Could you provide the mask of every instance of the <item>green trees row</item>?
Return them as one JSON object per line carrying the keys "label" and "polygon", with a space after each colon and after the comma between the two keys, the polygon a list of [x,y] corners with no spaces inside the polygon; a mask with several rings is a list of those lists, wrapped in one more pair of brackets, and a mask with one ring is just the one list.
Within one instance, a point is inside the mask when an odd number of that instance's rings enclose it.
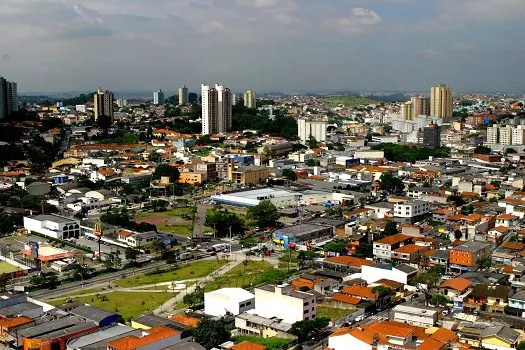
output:
{"label": "green trees row", "polygon": [[401,145],[397,144],[389,143],[382,143],[377,145],[372,146],[372,150],[380,150],[384,151],[386,159],[390,161],[410,162],[414,162],[420,160],[428,159],[429,156],[440,157],[446,157],[450,156],[450,149],[443,147],[436,149],[432,149],[414,146]]}

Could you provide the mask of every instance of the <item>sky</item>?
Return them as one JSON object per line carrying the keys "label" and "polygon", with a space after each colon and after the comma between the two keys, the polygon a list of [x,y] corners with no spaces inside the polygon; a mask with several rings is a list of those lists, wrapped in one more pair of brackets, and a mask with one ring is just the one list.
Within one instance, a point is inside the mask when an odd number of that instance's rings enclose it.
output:
{"label": "sky", "polygon": [[0,0],[0,76],[18,82],[20,92],[91,91],[99,87],[119,91],[175,90],[184,83],[194,91],[203,83],[221,83],[237,91],[252,89],[259,91],[311,91],[332,90],[367,91],[427,91],[431,85],[443,82],[449,84],[455,91],[525,92],[525,47],[522,43],[522,34],[525,30],[525,0],[89,0]]}

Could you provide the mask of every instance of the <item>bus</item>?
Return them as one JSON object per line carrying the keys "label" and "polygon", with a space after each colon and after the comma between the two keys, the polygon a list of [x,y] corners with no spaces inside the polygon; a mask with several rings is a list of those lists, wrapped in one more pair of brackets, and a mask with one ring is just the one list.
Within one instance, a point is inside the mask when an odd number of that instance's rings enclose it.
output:
{"label": "bus", "polygon": [[212,248],[214,252],[227,251],[230,249],[230,244],[224,243],[218,243],[220,244],[216,244],[211,247]]}

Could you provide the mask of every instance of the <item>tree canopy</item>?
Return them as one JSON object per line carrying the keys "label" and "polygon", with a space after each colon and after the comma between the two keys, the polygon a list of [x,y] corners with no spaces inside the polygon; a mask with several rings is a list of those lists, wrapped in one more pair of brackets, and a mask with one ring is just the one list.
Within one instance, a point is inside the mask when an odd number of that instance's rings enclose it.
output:
{"label": "tree canopy", "polygon": [[431,156],[438,157],[446,157],[450,156],[450,149],[443,147],[436,149],[432,149],[420,147],[403,145],[390,143],[383,143],[376,145],[372,146],[372,149],[377,150],[383,150],[385,155],[386,159],[391,161],[410,162],[412,163],[418,160],[422,160],[427,159]]}
{"label": "tree canopy", "polygon": [[196,342],[202,345],[207,349],[211,349],[218,346],[226,341],[230,340],[230,333],[225,327],[224,321],[217,320],[213,320],[206,318],[201,320],[197,328],[193,330],[193,334]]}
{"label": "tree canopy", "polygon": [[157,180],[161,178],[162,177],[169,177],[171,183],[175,183],[178,182],[178,181],[180,174],[179,170],[175,167],[171,166],[167,164],[159,164],[156,168],[152,176],[152,178]]}
{"label": "tree canopy", "polygon": [[231,212],[226,209],[219,208],[215,208],[208,211],[205,222],[206,226],[214,227],[218,236],[225,237],[229,235],[230,226],[232,235],[240,235],[244,233],[244,223],[242,219],[233,212]]}
{"label": "tree canopy", "polygon": [[320,317],[312,320],[306,320],[295,322],[292,326],[290,332],[299,338],[297,339],[301,342],[306,340],[312,335],[320,333],[323,329],[327,327],[331,319],[324,317]]}
{"label": "tree canopy", "polygon": [[390,172],[386,172],[381,175],[380,180],[380,188],[385,191],[392,194],[398,194],[402,193],[404,189],[404,185],[402,180],[400,178],[393,176]]}
{"label": "tree canopy", "polygon": [[260,227],[267,227],[272,226],[272,227],[276,225],[277,221],[280,217],[278,210],[270,201],[266,200],[261,200],[259,204],[255,206],[248,209],[248,214],[255,223]]}

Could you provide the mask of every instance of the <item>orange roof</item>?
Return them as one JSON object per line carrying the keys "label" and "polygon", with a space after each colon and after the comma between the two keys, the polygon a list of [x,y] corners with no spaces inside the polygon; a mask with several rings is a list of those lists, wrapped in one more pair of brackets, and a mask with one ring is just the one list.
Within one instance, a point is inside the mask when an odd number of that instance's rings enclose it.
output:
{"label": "orange roof", "polygon": [[454,210],[453,210],[449,208],[440,208],[433,211],[434,214],[440,214],[444,215],[454,213]]}
{"label": "orange roof", "polygon": [[390,245],[398,243],[411,239],[411,237],[403,234],[393,234],[395,235],[388,236],[383,238],[379,240],[374,242],[375,243],[384,244],[388,244]]}
{"label": "orange roof", "polygon": [[183,313],[179,313],[168,318],[171,320],[179,323],[192,328],[196,328],[198,325],[200,321],[198,318],[194,317],[188,315]]}
{"label": "orange roof", "polygon": [[96,172],[98,173],[105,176],[111,176],[116,174],[116,173],[113,169],[107,168],[102,168],[104,169],[100,169]]}
{"label": "orange roof", "polygon": [[335,293],[331,298],[332,301],[337,301],[348,304],[354,305],[358,305],[361,301],[362,300],[356,297],[351,297],[347,295],[340,293]]}
{"label": "orange roof", "polygon": [[0,320],[0,328],[8,329],[33,322],[33,319],[23,316],[18,317],[1,319]]}
{"label": "orange roof", "polygon": [[361,165],[355,165],[357,166],[353,166],[351,169],[359,171],[372,172],[383,172],[381,173],[393,171],[395,169],[388,167],[384,167]]}
{"label": "orange roof", "polygon": [[513,269],[512,265],[505,265],[502,270],[503,273],[507,274],[511,274],[513,273]]}
{"label": "orange roof", "polygon": [[525,205],[525,200],[514,198],[506,198],[501,201],[509,204],[520,205]]}
{"label": "orange roof", "polygon": [[518,219],[518,216],[517,216],[510,214],[501,214],[497,216],[497,219],[508,220],[514,220]]}
{"label": "orange roof", "polygon": [[509,231],[509,228],[504,226],[498,226],[491,229],[497,231],[501,233],[504,233]]}
{"label": "orange roof", "polygon": [[372,261],[370,261],[365,259],[349,256],[339,256],[335,257],[330,257],[325,259],[325,261],[337,264],[345,265],[350,266],[360,267],[363,265],[367,265],[367,266],[372,264]]}
{"label": "orange roof", "polygon": [[350,296],[352,296],[359,297],[369,299],[376,299],[378,294],[373,292],[372,288],[358,285],[354,285],[349,287],[345,287],[339,292]]}
{"label": "orange roof", "polygon": [[485,190],[490,191],[496,190],[497,188],[497,187],[491,184],[487,184],[484,186]]}
{"label": "orange roof", "polygon": [[463,292],[464,291],[469,288],[472,284],[473,283],[469,280],[464,278],[459,277],[455,278],[452,278],[444,281],[439,287],[440,288],[447,288],[452,289]]}
{"label": "orange roof", "polygon": [[440,328],[435,332],[416,349],[421,350],[439,350],[445,347],[446,344],[453,341],[457,338],[457,334],[450,330],[444,328]]}
{"label": "orange roof", "polygon": [[343,335],[350,334],[352,329],[348,327],[341,327],[330,335],[330,337],[340,336]]}
{"label": "orange roof", "polygon": [[314,285],[313,281],[302,278],[299,278],[292,281],[291,280],[291,285],[297,288],[306,287],[310,289],[314,289]]}
{"label": "orange roof", "polygon": [[132,336],[125,337],[109,342],[107,346],[119,350],[132,350],[150,344],[157,342],[166,338],[174,336],[181,333],[181,332],[165,326],[157,326],[159,327],[152,328],[147,331],[147,335],[142,337]]}
{"label": "orange roof", "polygon": [[508,242],[503,243],[502,247],[506,249],[521,251],[521,250],[525,250],[525,244],[517,242],[510,242],[506,241]]}
{"label": "orange roof", "polygon": [[414,253],[420,250],[426,249],[426,247],[417,245],[415,244],[407,244],[409,245],[405,245],[394,250],[394,252],[401,253],[407,253],[409,254]]}
{"label": "orange roof", "polygon": [[461,197],[474,198],[479,196],[479,194],[475,192],[463,192],[459,195],[461,195]]}
{"label": "orange roof", "polygon": [[247,341],[244,341],[240,343],[233,346],[232,349],[235,350],[265,350],[267,349],[265,346],[251,342]]}
{"label": "orange roof", "polygon": [[134,234],[130,231],[124,230],[120,230],[119,232],[119,236],[124,237],[129,237],[133,235]]}

